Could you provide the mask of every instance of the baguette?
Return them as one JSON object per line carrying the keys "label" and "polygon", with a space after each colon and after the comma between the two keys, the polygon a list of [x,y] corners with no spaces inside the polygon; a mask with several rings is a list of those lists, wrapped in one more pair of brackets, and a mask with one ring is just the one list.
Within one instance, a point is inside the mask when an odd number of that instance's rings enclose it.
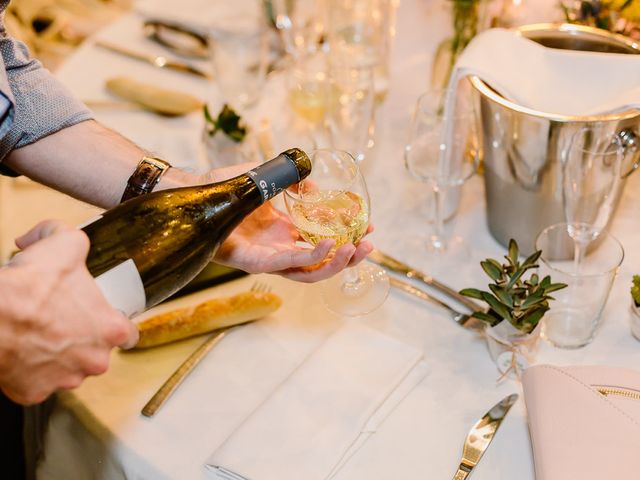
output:
{"label": "baguette", "polygon": [[282,302],[280,297],[272,293],[243,292],[232,296],[212,299],[191,307],[174,310],[151,317],[138,324],[139,339],[134,348],[146,348],[164,344],[230,326],[243,323],[263,317],[275,311],[280,307]]}
{"label": "baguette", "polygon": [[112,93],[122,98],[136,103],[147,109],[169,116],[175,116],[184,115],[202,108],[203,102],[199,99],[187,93],[164,89],[151,84],[141,82],[124,76],[109,79],[106,83],[107,90]]}

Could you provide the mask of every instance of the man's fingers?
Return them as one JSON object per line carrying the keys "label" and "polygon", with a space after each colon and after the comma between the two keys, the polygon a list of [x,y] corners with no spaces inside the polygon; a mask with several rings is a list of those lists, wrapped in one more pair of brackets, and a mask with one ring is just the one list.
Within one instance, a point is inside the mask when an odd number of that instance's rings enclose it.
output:
{"label": "man's fingers", "polygon": [[21,250],[41,240],[61,231],[71,230],[73,227],[59,220],[46,220],[39,223],[26,233],[15,239],[16,244]]}
{"label": "man's fingers", "polygon": [[119,319],[111,325],[110,334],[110,338],[109,338],[111,345],[116,345],[125,350],[132,348],[137,344],[139,337],[139,331],[135,324],[129,320],[126,316],[121,315]]}
{"label": "man's fingers", "polygon": [[356,265],[366,258],[373,250],[373,246],[370,242],[366,241],[361,241],[357,246],[356,250],[354,254],[351,258],[349,262],[348,266],[351,267]]}
{"label": "man's fingers", "polygon": [[336,241],[327,239],[318,243],[314,249],[310,249],[290,250],[276,254],[269,258],[268,262],[265,266],[265,271],[270,271],[274,272],[296,268],[306,267],[318,264],[324,260],[330,252]]}
{"label": "man's fingers", "polygon": [[288,270],[280,273],[285,277],[290,279],[302,282],[314,282],[326,279],[331,277],[347,267],[357,248],[351,244],[340,246],[331,260],[315,268],[306,269],[304,268]]}

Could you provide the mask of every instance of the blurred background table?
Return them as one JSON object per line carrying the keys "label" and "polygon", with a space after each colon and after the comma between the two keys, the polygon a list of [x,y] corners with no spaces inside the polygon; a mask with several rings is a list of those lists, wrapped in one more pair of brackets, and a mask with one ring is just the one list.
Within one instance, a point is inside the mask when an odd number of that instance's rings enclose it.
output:
{"label": "blurred background table", "polygon": [[[234,377],[234,364],[216,362],[237,355],[252,355],[230,339],[217,347],[152,420],[138,413],[146,401],[202,339],[195,339],[135,355],[114,351],[110,370],[106,375],[88,379],[78,390],[64,394],[56,410],[39,476],[46,479],[77,478],[202,478],[204,461],[251,411],[225,410],[217,399],[222,392],[242,392],[238,388],[211,380]],[[459,327],[441,310],[392,290],[384,306],[371,314],[356,320],[422,350],[429,370],[423,381],[409,393],[376,432],[335,477],[342,479],[445,478],[455,473],[466,432],[487,409],[505,395],[522,389],[516,380],[497,382],[499,375],[482,338]],[[403,164],[403,150],[414,101],[429,85],[432,55],[450,22],[439,0],[401,0],[397,14],[397,28],[391,54],[391,83],[387,97],[377,110],[376,145],[361,166],[368,182],[376,230],[371,238],[378,248],[428,272],[420,245],[412,241],[427,229],[425,214],[426,187],[408,176]],[[640,361],[640,345],[629,332],[629,286],[640,262],[640,231],[637,227],[637,206],[640,201],[640,175],[631,176],[611,229],[626,248],[626,256],[603,315],[604,322],[593,343],[579,350],[559,350],[543,343],[537,363],[590,364],[636,367]],[[197,113],[181,118],[163,118],[148,112],[98,109],[95,118],[180,167],[201,171],[208,169],[201,137],[203,118]],[[213,93],[208,81],[154,68],[101,49],[88,40],[55,73],[80,99],[105,100],[104,81],[120,73],[186,91],[207,100]],[[24,180],[0,179],[0,222],[3,257],[12,249],[12,239],[42,218],[59,217],[78,224],[94,215],[94,208]],[[439,279],[457,289],[486,283],[478,262],[487,257],[500,258],[505,251],[487,231],[482,177],[477,176],[465,185],[455,231],[471,243],[471,262],[439,275]],[[524,405],[520,398],[475,472],[474,479],[534,479],[534,473]],[[323,308],[316,285],[303,285],[277,278],[264,278],[286,302],[278,318],[283,331],[306,314],[326,318],[326,322],[342,322]],[[96,38],[115,40],[134,49],[153,52],[156,47],[143,38],[140,15],[129,12],[96,34]],[[257,111],[275,119],[283,109],[282,81],[277,73],[271,76]],[[253,279],[244,279],[197,295],[222,294],[249,287]],[[273,139],[276,147],[296,146],[296,138],[282,134]],[[235,379],[247,389],[259,379],[249,377]]]}

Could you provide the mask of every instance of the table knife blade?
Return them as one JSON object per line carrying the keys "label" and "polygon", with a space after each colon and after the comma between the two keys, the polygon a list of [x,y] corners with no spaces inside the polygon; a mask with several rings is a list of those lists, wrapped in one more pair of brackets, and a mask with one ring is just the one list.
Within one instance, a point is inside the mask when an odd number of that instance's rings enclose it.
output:
{"label": "table knife blade", "polygon": [[148,54],[136,51],[107,42],[103,41],[97,41],[96,45],[102,48],[121,55],[150,64],[155,67],[169,69],[198,76],[207,79],[213,78],[209,73],[187,63],[171,60],[164,56]]}
{"label": "table knife blade", "polygon": [[464,443],[462,459],[453,480],[465,480],[477,464],[493,439],[499,427],[509,411],[518,398],[518,394],[512,394],[507,396],[495,405],[472,427],[467,436]]}

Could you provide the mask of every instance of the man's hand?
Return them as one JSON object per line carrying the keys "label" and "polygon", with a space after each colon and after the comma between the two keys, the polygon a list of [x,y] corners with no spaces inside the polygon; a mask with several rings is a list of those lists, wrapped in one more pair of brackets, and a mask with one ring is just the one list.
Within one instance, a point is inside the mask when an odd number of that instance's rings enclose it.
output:
{"label": "man's hand", "polygon": [[109,353],[114,346],[131,347],[137,340],[137,329],[127,318],[113,309],[107,302],[85,266],[89,243],[84,233],[61,222],[45,221],[15,241],[21,250],[6,267],[0,269],[0,387],[8,397],[19,403],[30,404],[41,402],[57,389],[70,389],[78,386],[86,376],[104,373],[108,367]]}
{"label": "man's hand", "polygon": [[372,245],[366,241],[360,242],[357,247],[350,244],[339,247],[333,256],[328,256],[334,244],[333,240],[323,240],[313,249],[303,248],[295,244],[301,238],[288,216],[266,203],[246,218],[220,247],[215,258],[217,262],[241,269],[250,273],[275,273],[294,280],[305,282],[313,282],[329,278],[348,266],[353,266],[365,258],[372,250]]}

